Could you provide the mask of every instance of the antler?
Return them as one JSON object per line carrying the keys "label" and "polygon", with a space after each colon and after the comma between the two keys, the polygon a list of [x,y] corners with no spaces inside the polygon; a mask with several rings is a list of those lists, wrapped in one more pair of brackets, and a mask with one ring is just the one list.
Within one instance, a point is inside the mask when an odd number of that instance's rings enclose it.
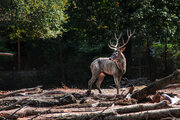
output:
{"label": "antler", "polygon": [[123,45],[119,47],[119,49],[125,47],[126,45],[129,41],[131,37],[135,32],[135,30],[133,30],[133,34],[130,29],[130,32],[127,30],[127,34],[128,38],[126,42],[127,43],[124,43],[124,39],[122,39]]}
{"label": "antler", "polygon": [[128,38],[126,42],[125,43],[123,37],[122,40],[123,45],[121,46],[119,46],[119,40],[122,36],[122,34],[121,32],[118,38],[115,32],[115,34],[114,34],[116,41],[116,45],[113,45],[111,41],[110,40],[110,44],[108,44],[109,48],[113,49],[114,50],[120,49],[126,46],[126,45],[129,41],[131,37],[135,32],[135,29],[132,34],[131,29],[130,32],[127,30],[127,34]]}
{"label": "antler", "polygon": [[119,39],[121,38],[122,34],[121,32],[118,38],[117,37],[116,33],[114,34],[116,41],[116,45],[113,45],[111,41],[110,40],[110,44],[108,44],[109,48],[114,49],[112,50],[117,50],[119,43]]}

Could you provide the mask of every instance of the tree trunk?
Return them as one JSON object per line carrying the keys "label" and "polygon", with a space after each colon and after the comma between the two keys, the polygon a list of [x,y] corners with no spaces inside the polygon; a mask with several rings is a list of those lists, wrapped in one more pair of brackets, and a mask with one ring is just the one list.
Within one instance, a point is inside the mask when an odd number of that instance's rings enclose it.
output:
{"label": "tree trunk", "polygon": [[165,42],[164,55],[164,65],[165,77],[167,74],[167,37],[166,35]]}
{"label": "tree trunk", "polygon": [[147,40],[147,47],[146,45],[147,49],[146,47],[147,54],[148,66],[148,75],[151,82],[154,82],[154,80],[152,80],[151,71],[151,65],[152,67],[151,63],[152,61],[151,60],[150,49],[149,40]]}
{"label": "tree trunk", "polygon": [[21,69],[21,48],[20,43],[20,39],[19,37],[17,42],[18,52],[18,71],[22,70]]}
{"label": "tree trunk", "polygon": [[59,46],[60,52],[59,50],[60,54],[60,61],[61,67],[61,71],[62,79],[61,77],[62,81],[60,82],[65,83],[65,75],[64,68],[63,57],[62,44],[60,37],[59,39]]}
{"label": "tree trunk", "polygon": [[177,69],[177,70],[173,72],[173,73],[168,76],[165,77],[161,79],[159,79],[152,83],[148,86],[143,89],[132,94],[131,98],[135,98],[136,99],[141,100],[147,97],[148,95],[155,94],[156,91],[161,89],[168,85],[168,84],[179,83],[180,83],[180,69]]}

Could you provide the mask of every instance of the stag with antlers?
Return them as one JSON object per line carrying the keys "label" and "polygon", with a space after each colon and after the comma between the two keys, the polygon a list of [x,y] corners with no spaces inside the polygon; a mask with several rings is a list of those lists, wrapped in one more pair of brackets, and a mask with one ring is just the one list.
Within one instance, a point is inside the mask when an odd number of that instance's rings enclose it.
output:
{"label": "stag with antlers", "polygon": [[117,94],[119,94],[120,85],[120,81],[123,75],[125,74],[126,70],[126,59],[123,53],[126,47],[125,47],[129,41],[131,37],[134,33],[135,32],[134,30],[132,34],[132,32],[127,30],[127,39],[125,43],[123,39],[122,40],[122,44],[120,47],[119,41],[122,36],[122,33],[121,33],[118,38],[115,33],[116,45],[113,45],[110,41],[109,48],[110,48],[114,50],[114,51],[110,57],[108,58],[98,58],[91,63],[90,67],[92,75],[92,76],[88,83],[88,88],[89,88],[87,92],[88,96],[91,92],[91,89],[93,84],[96,80],[98,78],[97,82],[96,83],[97,88],[99,91],[99,93],[102,93],[100,87],[103,80],[105,76],[105,74],[108,74],[113,76],[117,91]]}

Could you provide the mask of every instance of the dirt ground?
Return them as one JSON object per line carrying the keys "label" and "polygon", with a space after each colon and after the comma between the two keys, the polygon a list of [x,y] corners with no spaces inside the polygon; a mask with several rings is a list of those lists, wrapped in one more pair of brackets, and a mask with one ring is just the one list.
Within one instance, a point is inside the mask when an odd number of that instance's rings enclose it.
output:
{"label": "dirt ground", "polygon": [[[90,116],[97,113],[102,113],[111,107],[114,109],[116,109],[120,108],[124,106],[131,106],[131,104],[136,105],[134,104],[139,104],[141,103],[132,102],[132,100],[123,102],[119,99],[113,100],[115,95],[116,95],[116,89],[102,89],[102,94],[99,94],[97,89],[93,89],[92,91],[93,95],[89,97],[84,96],[87,90],[86,89],[68,88],[57,88],[55,89],[43,90],[40,92],[24,92],[5,97],[6,98],[0,98],[0,119],[29,120],[37,119],[38,120],[43,119],[41,120],[58,119],[76,119],[76,116],[79,119],[81,118],[78,116],[82,116],[86,115]],[[79,96],[81,97],[75,97],[77,101],[70,103],[58,105],[62,96],[62,94],[67,94],[72,95],[76,94],[75,96],[81,95]],[[157,91],[161,93],[163,93],[162,92],[170,95],[174,95],[180,98],[180,87],[175,87],[177,88],[170,88]],[[3,110],[2,108],[6,107],[24,98],[26,99],[25,101],[15,105]],[[8,94],[13,92],[15,91],[0,91],[0,97]],[[128,92],[128,88],[125,89],[121,89],[120,94],[124,95]],[[178,108],[180,108],[180,105],[173,105],[169,103],[168,102],[169,107]],[[138,86],[134,88],[137,89],[141,89],[145,87],[146,86]],[[143,102],[143,104],[152,104],[151,100],[149,101]],[[31,103],[33,100],[33,104],[28,104],[29,100]],[[117,104],[113,104],[118,101],[119,103]],[[152,99],[153,95],[149,97]],[[54,104],[47,104],[48,102]],[[85,117],[81,117],[82,120]],[[34,103],[38,103],[39,104],[34,104]],[[93,119],[97,119],[99,118],[95,118]],[[40,96],[42,97],[37,97]]]}

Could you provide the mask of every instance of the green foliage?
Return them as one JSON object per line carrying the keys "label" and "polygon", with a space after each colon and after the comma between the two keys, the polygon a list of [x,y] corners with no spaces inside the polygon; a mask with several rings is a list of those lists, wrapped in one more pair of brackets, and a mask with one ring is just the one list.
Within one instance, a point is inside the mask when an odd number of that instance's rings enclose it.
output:
{"label": "green foliage", "polygon": [[67,4],[68,0],[35,0],[31,1],[27,0],[12,0],[8,7],[6,3],[3,7],[4,7],[7,15],[9,15],[9,22],[6,27],[8,28],[8,31],[10,31],[9,35],[10,39],[20,38],[24,37],[28,37],[33,39],[37,39],[41,38],[44,39],[55,38],[59,35],[63,35],[61,34],[66,30],[63,28],[63,24],[67,22],[68,17],[65,11],[67,7]]}
{"label": "green foliage", "polygon": [[[125,0],[127,1],[117,0],[109,0],[91,1],[85,2],[82,0],[72,0],[68,11],[70,18],[66,27],[70,30],[64,35],[65,51],[67,47],[67,51],[72,50],[72,53],[79,56],[78,60],[83,61],[83,60],[91,62],[94,59],[101,56],[108,56],[112,53],[107,46],[110,40],[114,41],[114,33],[118,33],[123,32],[123,36],[126,40],[126,29],[136,30],[136,33],[133,38],[128,45],[125,52],[127,59],[129,63],[127,67],[133,65],[137,66],[138,65],[145,66],[147,74],[148,63],[147,50],[147,42],[149,43],[149,47],[156,50],[156,54],[150,53],[152,58],[152,62],[162,63],[162,67],[158,71],[164,71],[164,53],[165,39],[167,39],[168,47],[167,54],[168,52],[168,63],[173,63],[169,65],[171,65],[173,69],[169,69],[169,73],[177,66],[178,56],[175,51],[180,49],[176,46],[180,46],[180,42],[177,42],[180,38],[179,28],[180,24],[179,11],[179,7],[180,3],[175,0],[169,0],[165,1],[163,0],[140,1],[140,0],[135,1]],[[126,73],[137,74],[131,71],[131,68],[128,68],[129,71]],[[157,75],[156,71],[152,71],[153,75]],[[153,64],[152,68],[157,67],[156,64],[152,63]],[[159,41],[160,45],[156,47],[155,43],[158,43]],[[137,59],[140,59],[144,62],[140,63]],[[135,65],[132,61],[136,61]]]}
{"label": "green foliage", "polygon": [[[141,70],[146,74],[142,77],[147,77],[148,71],[148,59],[151,58],[152,72],[154,78],[163,76],[164,74],[165,52],[167,53],[167,57],[168,71],[169,73],[180,66],[180,31],[180,21],[179,10],[180,2],[176,0],[138,0],[134,1],[130,0],[101,0],[97,1],[87,0],[28,0],[6,0],[6,2],[1,1],[0,8],[0,31],[2,36],[7,36],[11,39],[21,38],[21,40],[26,40],[22,46],[22,55],[28,58],[28,60],[33,62],[29,65],[33,68],[42,69],[46,68],[58,73],[61,66],[59,63],[61,58],[59,58],[59,40],[61,37],[62,41],[63,57],[66,77],[68,83],[77,84],[79,85],[80,82],[84,85],[90,77],[90,73],[89,66],[93,59],[104,56],[108,57],[112,52],[108,47],[109,40],[114,41],[114,33],[123,33],[123,38],[126,39],[126,29],[136,30],[136,32],[132,39],[127,46],[125,53],[127,60],[127,76],[137,77],[137,73]],[[61,77],[53,73],[50,75],[42,74],[42,79],[51,78],[57,79]],[[10,47],[6,47],[6,42],[0,40],[0,50],[7,51]],[[33,41],[31,40],[44,39],[46,41]],[[166,43],[167,41],[167,51],[165,51]],[[151,48],[148,54],[148,47]],[[137,70],[133,70],[134,67]]]}
{"label": "green foliage", "polygon": [[[159,42],[154,42],[152,45],[152,46],[154,50],[153,49],[154,53],[155,54],[152,54],[154,57],[159,59],[163,57],[164,55],[164,53],[165,45]],[[178,48],[177,44],[169,44],[171,43],[167,44],[167,50],[168,58],[174,59],[174,62],[176,60],[179,53],[180,53],[180,49],[179,51]]]}
{"label": "green foliage", "polygon": [[6,52],[10,50],[6,47],[6,43],[7,39],[8,38],[0,36],[0,51],[6,51]]}

